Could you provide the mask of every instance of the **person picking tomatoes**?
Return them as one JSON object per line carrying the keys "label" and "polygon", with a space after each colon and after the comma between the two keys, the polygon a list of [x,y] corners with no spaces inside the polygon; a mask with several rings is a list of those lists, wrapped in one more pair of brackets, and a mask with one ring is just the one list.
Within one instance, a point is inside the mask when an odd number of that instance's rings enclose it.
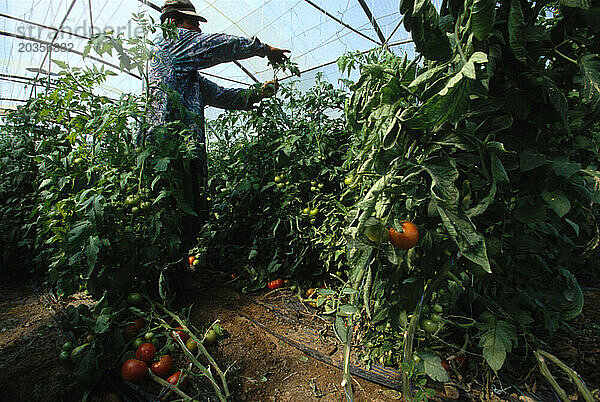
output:
{"label": "person picking tomatoes", "polygon": [[233,36],[222,33],[203,33],[199,25],[208,21],[198,13],[190,0],[166,0],[161,9],[161,23],[170,22],[175,24],[177,30],[175,38],[165,38],[161,33],[154,41],[153,54],[149,68],[149,90],[152,96],[152,106],[149,118],[150,126],[146,133],[141,132],[137,140],[169,137],[171,131],[165,125],[171,122],[180,121],[184,128],[191,130],[194,156],[191,162],[189,178],[186,190],[190,204],[198,216],[189,220],[183,230],[183,249],[189,246],[199,228],[200,218],[206,219],[207,214],[206,195],[200,196],[206,185],[208,172],[206,152],[204,107],[208,105],[226,109],[249,110],[262,99],[274,96],[278,88],[276,82],[267,82],[258,89],[238,88],[224,88],[209,80],[201,74],[201,70],[223,63],[244,59],[255,56],[267,57],[272,64],[279,64],[286,60],[289,50],[281,49],[265,44],[255,37],[249,38]]}

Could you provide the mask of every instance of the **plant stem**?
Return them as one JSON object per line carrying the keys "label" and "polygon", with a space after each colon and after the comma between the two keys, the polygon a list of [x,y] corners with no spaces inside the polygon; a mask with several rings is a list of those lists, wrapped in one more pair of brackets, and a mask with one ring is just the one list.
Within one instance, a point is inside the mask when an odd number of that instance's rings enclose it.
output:
{"label": "plant stem", "polygon": [[185,400],[195,400],[192,398],[177,387],[152,373],[151,370],[148,370],[151,379],[161,385],[165,387],[169,387],[170,391],[174,392],[184,399]]}
{"label": "plant stem", "polygon": [[[204,346],[202,341],[195,335],[177,315],[169,311],[167,308],[160,304],[157,305],[166,313],[173,317],[183,329],[197,344],[198,348],[201,352],[207,359],[209,363],[215,370],[219,376],[221,380],[223,386],[223,390],[227,398],[230,394],[224,372],[220,368],[212,356],[208,352]],[[184,351],[188,349],[185,347]],[[211,377],[212,375],[208,372]]]}
{"label": "plant stem", "polygon": [[[403,358],[404,362],[409,364],[412,360],[413,346],[414,337],[418,324],[423,303],[429,301],[433,292],[440,286],[441,282],[445,279],[448,272],[452,265],[450,263],[446,263],[435,279],[434,279],[427,285],[426,285],[421,299],[415,308],[409,325],[405,334],[404,347],[404,353]],[[410,379],[407,371],[402,371],[402,388],[404,396],[407,401],[412,401],[412,394],[410,386]]]}
{"label": "plant stem", "polygon": [[578,374],[555,356],[542,350],[538,350],[533,353],[538,361],[538,365],[542,374],[552,386],[562,400],[566,402],[570,401],[565,391],[560,387],[548,368],[546,362],[547,359],[558,365],[572,380],[575,384],[579,392],[586,402],[590,402],[594,401],[593,395],[585,385]]}

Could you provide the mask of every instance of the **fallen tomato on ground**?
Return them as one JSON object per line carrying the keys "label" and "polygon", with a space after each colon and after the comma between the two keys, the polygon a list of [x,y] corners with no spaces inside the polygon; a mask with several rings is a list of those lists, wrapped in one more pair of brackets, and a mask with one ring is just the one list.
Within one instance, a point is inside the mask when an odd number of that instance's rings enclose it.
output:
{"label": "fallen tomato on ground", "polygon": [[283,279],[280,278],[269,282],[268,283],[267,285],[270,290],[273,290],[284,286],[284,283]]}
{"label": "fallen tomato on ground", "polygon": [[176,339],[175,334],[178,334],[181,339],[184,343],[188,340],[189,336],[188,334],[184,332],[182,327],[181,326],[177,326],[176,329],[171,332],[171,336],[175,341]]}
{"label": "fallen tomato on ground", "polygon": [[172,373],[174,364],[173,359],[168,355],[162,355],[158,362],[154,362],[151,366],[151,371],[156,375],[162,378],[164,378],[168,376]]}
{"label": "fallen tomato on ground", "polygon": [[[183,373],[181,372],[183,371],[177,371],[168,378],[167,381],[168,382],[171,384],[175,385],[178,383],[179,379]],[[182,383],[178,385],[181,387],[186,385],[187,381],[187,379],[184,379]]]}
{"label": "fallen tomato on ground", "polygon": [[146,362],[140,360],[134,359],[130,359],[125,361],[122,367],[121,372],[123,380],[127,381],[136,382],[140,380],[145,377],[147,370],[147,366]]}
{"label": "fallen tomato on ground", "polygon": [[136,351],[136,358],[143,361],[147,363],[150,363],[154,358],[156,352],[156,348],[154,344],[150,343],[144,343],[138,347]]}

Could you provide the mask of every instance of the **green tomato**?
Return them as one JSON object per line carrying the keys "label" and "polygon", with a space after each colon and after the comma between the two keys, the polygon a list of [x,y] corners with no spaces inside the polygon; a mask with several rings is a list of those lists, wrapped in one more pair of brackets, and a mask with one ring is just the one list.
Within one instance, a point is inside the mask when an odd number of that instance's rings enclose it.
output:
{"label": "green tomato", "polygon": [[197,257],[193,262],[192,265],[195,266],[199,266],[201,262],[200,261]]}
{"label": "green tomato", "polygon": [[282,182],[278,183],[277,182],[277,187],[281,189],[285,188],[285,183],[280,183]]}
{"label": "green tomato", "polygon": [[280,183],[282,180],[282,178],[278,175],[274,177],[274,180],[276,183]]}
{"label": "green tomato", "polygon": [[132,214],[136,215],[137,214],[140,212],[140,208],[136,206],[133,206],[131,210]]}
{"label": "green tomato", "polygon": [[136,349],[140,347],[144,342],[145,344],[145,340],[141,338],[136,338],[133,344],[134,349]]}
{"label": "green tomato", "polygon": [[349,176],[344,179],[344,183],[349,186],[353,184],[354,180],[353,176]]}
{"label": "green tomato", "polygon": [[310,218],[310,223],[313,224],[315,224],[316,220],[317,219],[313,218],[311,220]]}
{"label": "green tomato", "polygon": [[322,189],[324,186],[324,184],[322,183],[320,183],[317,185],[318,189]]}
{"label": "green tomato", "polygon": [[62,348],[62,350],[71,352],[70,351],[73,349],[74,346],[72,342],[70,341],[66,341],[68,342],[65,342]]}
{"label": "green tomato", "polygon": [[152,339],[154,337],[154,333],[152,332],[147,332],[144,336],[145,339],[148,340]]}
{"label": "green tomato", "polygon": [[305,214],[309,214],[310,212],[310,208],[307,207],[303,209],[303,213]]}
{"label": "green tomato", "polygon": [[441,304],[437,303],[432,306],[433,311],[437,313],[442,313],[443,311],[443,306]]}
{"label": "green tomato", "polygon": [[314,186],[312,187],[316,186],[317,182],[313,180],[309,183],[311,183],[311,186]]}
{"label": "green tomato", "polygon": [[480,314],[479,319],[482,322],[490,322],[494,320],[495,318],[495,317],[492,313],[487,310],[485,310]]}
{"label": "green tomato", "polygon": [[443,321],[443,319],[440,315],[436,313],[432,313],[431,316],[431,320],[438,323]]}
{"label": "green tomato", "polygon": [[212,329],[210,329],[205,335],[203,343],[206,345],[212,345],[217,342],[218,338],[218,336],[216,332]]}
{"label": "green tomato", "polygon": [[66,350],[62,350],[59,355],[59,360],[65,362],[70,360],[70,352]]}
{"label": "green tomato", "polygon": [[318,208],[313,208],[315,209],[311,209],[309,212],[311,216],[316,216],[319,212]]}
{"label": "green tomato", "polygon": [[83,163],[84,159],[80,157],[77,158],[73,160],[75,161],[72,161],[76,164],[80,164]]}
{"label": "green tomato", "polygon": [[421,326],[424,331],[429,334],[433,334],[434,333],[438,330],[439,326],[439,324],[429,319],[426,319],[421,322]]}
{"label": "green tomato", "polygon": [[127,297],[127,301],[129,305],[136,306],[142,303],[143,298],[141,294],[137,292],[132,292],[134,293],[130,293]]}
{"label": "green tomato", "polygon": [[315,192],[319,191],[318,190],[316,186],[311,186],[310,191]]}
{"label": "green tomato", "polygon": [[161,344],[160,339],[156,337],[154,337],[149,340],[158,350],[160,348]]}

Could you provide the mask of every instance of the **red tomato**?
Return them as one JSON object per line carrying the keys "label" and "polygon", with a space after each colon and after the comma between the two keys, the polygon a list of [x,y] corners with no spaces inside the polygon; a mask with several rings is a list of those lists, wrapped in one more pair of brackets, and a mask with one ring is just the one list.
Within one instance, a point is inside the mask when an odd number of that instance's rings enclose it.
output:
{"label": "red tomato", "polygon": [[188,261],[189,259],[189,264],[192,265],[193,265],[194,262],[196,258],[194,257],[196,256],[189,256]]}
{"label": "red tomato", "polygon": [[268,283],[267,285],[270,290],[273,290],[281,287],[284,286],[284,282],[283,279],[280,278],[269,282]]}
{"label": "red tomato", "polygon": [[183,342],[185,343],[189,337],[189,335],[182,330],[184,329],[180,326],[176,327],[176,330],[172,331],[171,334],[172,338],[175,339],[175,334],[179,334],[180,337]]}
{"label": "red tomato", "polygon": [[143,344],[139,346],[136,352],[136,358],[143,361],[147,363],[150,363],[154,358],[156,352],[156,348],[154,344],[150,343],[143,343]]}
{"label": "red tomato", "polygon": [[125,327],[124,332],[124,333],[127,339],[130,339],[136,336],[137,330],[135,324],[129,324]]}
{"label": "red tomato", "polygon": [[140,318],[133,320],[133,322],[135,327],[138,331],[143,328],[145,327],[146,323],[144,319]]}
{"label": "red tomato", "polygon": [[130,359],[125,361],[122,367],[121,372],[123,380],[127,381],[136,382],[142,379],[146,374],[147,370],[147,366],[146,362],[140,360],[134,359]]}
{"label": "red tomato", "polygon": [[[176,385],[179,380],[179,379],[182,374],[182,372],[181,371],[177,371],[168,378],[167,381],[168,382],[171,384]],[[184,379],[182,383],[179,385],[180,387],[184,386],[187,382],[187,379]]]}
{"label": "red tomato", "polygon": [[441,363],[442,367],[447,371],[450,371],[450,367],[448,362],[446,360],[442,360]]}
{"label": "red tomato", "polygon": [[169,355],[163,355],[158,362],[154,362],[151,366],[151,372],[160,377],[164,378],[170,375],[173,369],[174,363],[172,359]]}
{"label": "red tomato", "polygon": [[419,237],[419,232],[417,226],[411,222],[407,221],[401,221],[401,226],[402,232],[399,232],[392,228],[389,229],[390,237],[390,242],[395,248],[403,250],[407,250],[412,248],[418,243]]}

